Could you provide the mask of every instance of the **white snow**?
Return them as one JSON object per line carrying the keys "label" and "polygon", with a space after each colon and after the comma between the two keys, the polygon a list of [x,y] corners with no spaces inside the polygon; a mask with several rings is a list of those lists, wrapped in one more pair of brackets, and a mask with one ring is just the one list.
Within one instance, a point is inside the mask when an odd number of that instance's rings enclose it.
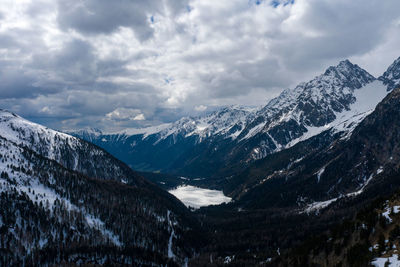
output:
{"label": "white snow", "polygon": [[224,259],[224,264],[230,264],[232,261],[233,259],[234,261],[235,255],[231,256],[226,256]]}
{"label": "white snow", "polygon": [[319,184],[320,180],[320,179],[325,170],[325,167],[324,167],[320,169],[317,174],[317,181]]}
{"label": "white snow", "polygon": [[125,135],[129,136],[136,135],[143,135],[143,139],[144,139],[148,136],[153,134],[158,133],[168,128],[173,124],[169,123],[166,123],[164,124],[160,124],[160,125],[142,128],[128,128],[121,131],[112,132],[104,133],[107,135]]}
{"label": "white snow", "polygon": [[309,213],[313,211],[317,211],[324,208],[328,206],[332,203],[336,201],[339,198],[335,198],[328,200],[319,202],[315,202],[308,205],[304,212]]}
{"label": "white snow", "polygon": [[393,214],[395,214],[399,213],[400,210],[400,206],[395,206],[391,207],[388,205],[386,205],[383,212],[382,211],[382,216],[386,218],[389,223],[393,222],[392,221],[391,217],[390,216],[391,210],[393,207]]}
{"label": "white snow", "polygon": [[168,258],[175,258],[175,254],[174,254],[172,249],[173,243],[173,239],[175,236],[175,232],[173,226],[173,224],[170,217],[171,214],[169,210],[168,209],[167,214],[168,223],[170,230],[171,228],[171,232],[168,243]]}
{"label": "white snow", "polygon": [[250,129],[246,135],[246,136],[243,137],[240,141],[251,138],[252,137],[258,133],[265,127],[266,123],[267,122],[263,122]]}
{"label": "white snow", "polygon": [[116,246],[120,246],[124,245],[120,242],[119,237],[109,230],[105,228],[105,226],[104,222],[90,214],[86,214],[85,218],[89,226],[92,228],[99,229],[97,230],[101,231],[104,236],[108,237],[108,239],[112,241]]}
{"label": "white snow", "polygon": [[213,205],[217,205],[223,203],[231,202],[231,198],[224,195],[222,191],[207,189],[197,187],[188,185],[177,187],[178,188],[168,191],[184,203],[187,207],[198,208],[205,206]]}
{"label": "white snow", "polygon": [[384,257],[379,258],[375,258],[371,263],[373,266],[380,267],[385,267],[386,265],[384,264],[389,263],[387,266],[394,267],[400,267],[400,260],[398,256],[399,255],[393,255],[387,258],[382,258]]}
{"label": "white snow", "polygon": [[393,206],[393,213],[396,214],[400,212],[400,206]]}
{"label": "white snow", "polygon": [[362,193],[365,188],[370,182],[373,178],[374,177],[372,173],[369,178],[367,180],[362,186],[360,189],[354,192],[350,193],[349,192],[346,196],[350,197],[355,196],[356,196]]}
{"label": "white snow", "polygon": [[390,207],[387,207],[383,213],[382,212],[382,216],[384,216],[390,224],[392,222],[392,220],[389,215],[390,213]]}

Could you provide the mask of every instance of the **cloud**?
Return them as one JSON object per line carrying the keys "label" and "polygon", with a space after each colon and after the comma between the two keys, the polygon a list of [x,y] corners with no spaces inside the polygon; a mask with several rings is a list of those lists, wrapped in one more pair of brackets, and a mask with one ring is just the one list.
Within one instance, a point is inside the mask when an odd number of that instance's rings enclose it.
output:
{"label": "cloud", "polygon": [[143,41],[147,40],[153,36],[154,30],[151,26],[151,21],[150,17],[156,14],[162,14],[169,12],[175,15],[187,5],[186,1],[171,0],[162,2],[155,0],[142,1],[138,0],[119,0],[115,1],[101,0],[69,1],[67,0],[58,0],[58,22],[63,29],[73,29],[85,34],[109,34],[117,30],[121,27],[126,27],[130,28],[134,31],[137,38]]}
{"label": "cloud", "polygon": [[139,109],[119,108],[118,108],[113,111],[109,113],[106,114],[106,118],[110,120],[145,120],[145,116],[143,115]]}
{"label": "cloud", "polygon": [[146,126],[175,120],[183,116],[193,115],[231,104],[262,105],[284,89],[310,79],[338,61],[348,58],[378,76],[400,55],[400,16],[397,11],[400,7],[400,2],[396,0],[379,1],[375,0],[295,0],[226,1],[204,0],[118,0],[114,1],[98,0],[67,1],[63,0],[30,0],[24,1],[2,0],[0,4],[0,18],[2,25],[0,29],[0,106],[55,128],[77,128],[88,126],[109,129]]}
{"label": "cloud", "polygon": [[195,106],[194,109],[196,111],[202,112],[206,110],[207,110],[207,106],[203,105],[198,105],[200,106]]}
{"label": "cloud", "polygon": [[133,118],[134,119],[132,120],[141,121],[146,119],[144,115],[142,113],[137,115]]}

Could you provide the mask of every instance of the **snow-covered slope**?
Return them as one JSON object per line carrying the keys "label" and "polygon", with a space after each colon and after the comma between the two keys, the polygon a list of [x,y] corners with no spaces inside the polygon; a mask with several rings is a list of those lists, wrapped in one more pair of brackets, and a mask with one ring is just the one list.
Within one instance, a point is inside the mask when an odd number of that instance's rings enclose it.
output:
{"label": "snow-covered slope", "polygon": [[[109,155],[107,152],[80,139],[48,128],[43,126],[29,121],[13,113],[4,110],[0,110],[0,136],[20,146],[24,146],[49,159],[54,160],[66,168],[77,171],[92,177],[122,181],[126,179],[124,172],[126,172],[127,167],[123,164]],[[141,178],[137,175],[137,182],[141,183]]]}
{"label": "snow-covered slope", "polygon": [[[103,264],[108,257],[112,263],[119,263],[125,265],[160,265],[168,262],[168,251],[174,251],[174,262],[183,263],[185,258],[194,252],[190,249],[179,247],[177,243],[184,239],[185,232],[191,229],[186,220],[189,213],[181,202],[171,195],[145,180],[124,164],[100,148],[82,140],[28,121],[13,113],[1,109],[0,114],[0,205],[0,240],[8,244],[13,256],[6,259],[7,265],[19,265],[18,262],[28,261],[27,266],[38,264],[38,255],[46,255],[48,251],[57,251],[50,253],[51,257],[40,260],[45,265],[58,265],[61,257],[70,263],[79,258],[81,263]],[[121,253],[122,249],[132,250],[129,256]],[[171,232],[176,232],[173,239],[170,239]],[[83,255],[81,247],[86,251]],[[145,255],[157,255],[151,257]]]}

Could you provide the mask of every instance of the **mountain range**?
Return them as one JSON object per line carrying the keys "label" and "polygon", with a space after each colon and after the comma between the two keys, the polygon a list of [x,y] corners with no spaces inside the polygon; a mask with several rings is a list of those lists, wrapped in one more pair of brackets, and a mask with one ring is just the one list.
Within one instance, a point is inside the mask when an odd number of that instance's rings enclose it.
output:
{"label": "mountain range", "polygon": [[307,139],[329,129],[333,132],[340,132],[344,135],[349,134],[360,121],[367,116],[395,85],[399,83],[399,60],[395,61],[382,76],[377,79],[357,65],[345,59],[336,66],[330,67],[322,74],[307,82],[300,84],[293,89],[284,90],[279,96],[271,100],[264,106],[257,108],[249,108],[234,106],[223,108],[204,117],[184,118],[174,123],[139,129],[129,129],[115,133],[103,133],[99,130],[81,130],[68,133],[100,146],[136,170],[166,173],[195,178],[201,177],[206,179],[207,186],[213,186],[214,181],[228,178],[255,161],[274,153],[291,147],[299,142]]}
{"label": "mountain range", "polygon": [[[104,133],[99,130],[84,130],[62,133],[28,121],[9,111],[0,110],[0,266],[102,265],[109,266],[220,266],[224,264],[235,266],[363,266],[394,257],[398,243],[400,221],[398,217],[400,176],[400,57],[378,79],[346,59],[310,81],[286,90],[262,107],[250,108],[236,106],[226,107],[202,117],[184,118],[174,123],[141,129],[129,129],[115,133]],[[170,180],[177,176],[187,176],[185,182],[222,190],[234,200],[228,203],[190,211],[176,198],[160,187],[166,176],[161,173],[167,173]]]}

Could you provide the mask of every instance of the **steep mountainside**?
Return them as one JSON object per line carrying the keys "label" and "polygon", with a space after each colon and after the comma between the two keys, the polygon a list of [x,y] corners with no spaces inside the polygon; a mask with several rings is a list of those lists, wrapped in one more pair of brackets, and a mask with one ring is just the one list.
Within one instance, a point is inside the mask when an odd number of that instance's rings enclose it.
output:
{"label": "steep mountainside", "polygon": [[[306,207],[306,211],[311,211],[326,206],[340,198],[356,196],[362,193],[365,189],[378,183],[385,182],[383,177],[387,177],[391,172],[399,170],[399,164],[400,148],[398,144],[400,140],[400,114],[398,108],[400,104],[400,90],[395,90],[378,105],[373,113],[369,115],[353,130],[352,135],[344,138],[340,135],[338,139],[331,144],[325,141],[329,131],[313,138],[286,151],[272,155],[252,166],[242,174],[232,179],[240,187],[234,189],[239,202],[243,204],[242,208],[264,206],[281,206]],[[384,191],[391,191],[390,186]],[[272,164],[278,162],[279,166]]]}
{"label": "steep mountainside", "polygon": [[45,266],[64,263],[77,264],[143,264],[147,265],[172,264],[183,264],[187,258],[192,256],[198,238],[194,236],[196,224],[187,210],[176,198],[147,181],[103,150],[82,140],[57,132],[27,121],[17,115],[1,110],[0,122],[0,266],[38,265]]}
{"label": "steep mountainside", "polygon": [[[336,67],[330,67],[321,75],[306,83],[301,84],[295,88],[286,90],[279,96],[262,108],[250,110],[237,107],[226,108],[201,118],[185,118],[172,124],[144,129],[131,129],[120,133],[108,134],[94,133],[79,131],[72,134],[90,141],[102,147],[134,168],[147,171],[159,171],[195,177],[214,177],[208,181],[213,181],[217,178],[229,177],[256,160],[264,158],[268,155],[290,147],[301,141],[332,128],[334,132],[350,132],[376,105],[387,93],[386,82],[376,79],[358,66],[346,60],[341,62]],[[398,65],[389,72],[394,72]]]}
{"label": "steep mountainside", "polygon": [[[342,266],[367,266],[364,262],[371,262],[374,257],[389,256],[395,251],[386,244],[381,249],[382,254],[374,247],[370,253],[363,253],[378,242],[380,232],[387,238],[396,225],[389,226],[384,232],[379,227],[374,235],[374,227],[381,218],[372,212],[364,223],[369,231],[362,232],[362,223],[346,225],[341,229],[343,236],[334,235],[333,247],[326,243],[328,239],[323,235],[318,241],[321,246],[316,245],[308,250],[309,244],[305,247],[302,241],[326,231],[332,226],[345,220],[353,218],[356,212],[368,205],[377,198],[389,196],[400,188],[400,109],[400,88],[394,90],[355,128],[350,136],[338,133],[334,136],[327,131],[287,149],[256,162],[241,174],[228,180],[227,189],[231,180],[238,186],[233,189],[235,201],[221,206],[203,208],[197,212],[200,218],[214,241],[210,242],[193,262],[198,265],[205,264],[217,266],[227,260],[234,265],[253,266],[261,264],[272,266],[312,266],[334,266],[342,260]],[[359,238],[368,239],[371,244],[365,243],[360,247],[355,246]],[[380,205],[379,209],[389,217],[388,206]],[[292,249],[296,247],[298,251],[291,255]],[[328,264],[324,255],[328,255]],[[361,231],[365,236],[359,237]],[[335,252],[337,257],[332,257]]]}

